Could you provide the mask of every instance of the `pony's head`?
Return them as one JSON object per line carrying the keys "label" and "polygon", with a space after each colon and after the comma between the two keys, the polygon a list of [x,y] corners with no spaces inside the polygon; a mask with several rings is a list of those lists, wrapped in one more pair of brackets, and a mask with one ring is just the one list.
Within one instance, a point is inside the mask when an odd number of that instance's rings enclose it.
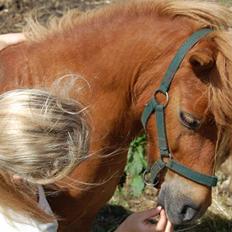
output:
{"label": "pony's head", "polygon": [[[206,43],[201,43],[188,54],[181,67],[175,75],[169,95],[169,101],[165,110],[165,122],[167,134],[167,141],[171,158],[174,160],[196,172],[208,175],[212,175],[214,171],[215,157],[215,145],[217,141],[217,127],[212,112],[209,107],[208,96],[208,91],[209,81],[212,75],[217,75],[214,58],[215,56],[215,50],[210,48]],[[172,171],[168,171],[164,177],[164,171],[157,178],[164,179],[159,196],[159,202],[167,211],[169,218],[173,223],[178,224],[190,221],[203,213],[211,203],[211,188],[198,184],[182,175],[176,173]],[[156,122],[159,119],[152,116],[147,126],[149,153],[154,156],[155,160],[159,159],[160,152],[158,142],[158,136]],[[163,102],[161,94],[156,94],[157,101]],[[168,162],[170,158],[163,158],[164,162]]]}
{"label": "pony's head", "polygon": [[[231,66],[232,56],[228,53],[232,50],[232,45],[229,31],[223,32],[213,25],[209,19],[209,26],[215,30],[202,39],[186,54],[184,59],[176,73],[170,86],[168,100],[164,93],[154,92],[161,83],[161,79],[164,75],[168,66],[175,55],[175,51],[170,59],[170,51],[165,54],[167,58],[160,67],[152,67],[143,75],[143,83],[136,82],[138,89],[142,90],[140,97],[140,104],[146,105],[150,98],[154,98],[159,103],[165,105],[165,122],[167,142],[171,158],[167,156],[162,159],[165,165],[171,159],[190,169],[195,173],[203,174],[204,176],[199,176],[194,180],[191,179],[192,173],[186,176],[184,170],[179,172],[175,170],[164,168],[159,174],[158,178],[160,190],[158,198],[159,204],[165,208],[170,221],[175,224],[180,224],[190,222],[200,217],[206,210],[211,203],[211,186],[203,183],[199,180],[210,177],[212,182],[215,167],[216,151],[219,150],[225,154],[228,143],[223,142],[228,140],[224,138],[222,132],[226,126],[231,123],[231,118],[230,114],[231,110],[230,96],[231,80]],[[160,159],[160,147],[164,146],[163,137],[158,132],[162,126],[162,119],[158,119],[153,110],[145,125],[147,133],[147,150],[150,167],[156,161]],[[154,76],[160,76],[159,81],[154,80]],[[209,17],[209,11],[205,10],[205,14]],[[220,149],[220,143],[224,145],[223,149]],[[181,14],[180,8],[177,15]],[[183,41],[187,40],[187,35]],[[158,169],[163,167],[156,166]]]}

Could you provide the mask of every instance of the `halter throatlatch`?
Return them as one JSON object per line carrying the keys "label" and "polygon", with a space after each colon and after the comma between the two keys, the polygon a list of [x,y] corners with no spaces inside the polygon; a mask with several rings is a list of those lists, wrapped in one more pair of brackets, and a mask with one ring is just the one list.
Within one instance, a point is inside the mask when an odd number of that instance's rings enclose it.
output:
{"label": "halter throatlatch", "polygon": [[[217,185],[217,176],[210,176],[200,173],[189,168],[185,166],[174,160],[168,146],[167,138],[166,134],[165,113],[165,109],[167,105],[169,100],[168,91],[175,74],[188,51],[201,39],[211,32],[212,32],[212,29],[204,28],[192,34],[184,43],[177,52],[169,67],[166,72],[159,88],[155,91],[154,95],[145,107],[141,119],[143,125],[146,130],[146,125],[149,118],[154,113],[156,117],[156,122],[158,138],[158,144],[160,152],[160,159],[153,164],[145,173],[150,173],[151,177],[151,183],[155,184],[154,183],[158,176],[161,171],[166,168],[171,170],[176,173],[189,179],[200,184],[210,187]],[[163,104],[158,102],[156,98],[158,93],[163,94],[166,98],[166,102]],[[164,162],[163,158],[168,158],[168,162]]]}

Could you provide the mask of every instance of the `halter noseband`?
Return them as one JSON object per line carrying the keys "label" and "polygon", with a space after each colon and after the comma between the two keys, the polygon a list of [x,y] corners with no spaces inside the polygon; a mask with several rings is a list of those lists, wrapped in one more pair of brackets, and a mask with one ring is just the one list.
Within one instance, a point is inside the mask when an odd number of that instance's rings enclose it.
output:
{"label": "halter noseband", "polygon": [[[160,87],[155,91],[154,95],[151,99],[146,105],[141,118],[142,124],[146,130],[146,125],[149,118],[152,114],[156,114],[156,123],[158,135],[158,144],[160,152],[160,159],[153,164],[146,172],[151,174],[151,183],[155,184],[154,183],[158,176],[161,171],[166,168],[171,170],[180,175],[200,184],[210,187],[217,185],[217,176],[210,176],[200,173],[189,168],[185,166],[174,160],[172,155],[170,152],[168,145],[166,133],[165,117],[164,116],[166,107],[168,103],[169,99],[168,91],[175,74],[177,71],[187,52],[201,39],[211,32],[212,32],[212,29],[204,28],[192,34],[184,43],[177,52],[176,55],[172,61],[163,78]],[[166,96],[166,104],[159,103],[156,99],[158,92]],[[162,161],[165,157],[170,159],[166,162]]]}

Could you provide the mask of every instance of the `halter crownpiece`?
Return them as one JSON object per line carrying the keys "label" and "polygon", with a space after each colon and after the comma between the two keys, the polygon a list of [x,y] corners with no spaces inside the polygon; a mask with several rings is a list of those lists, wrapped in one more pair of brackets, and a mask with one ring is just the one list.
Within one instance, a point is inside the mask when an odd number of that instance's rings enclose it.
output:
{"label": "halter crownpiece", "polygon": [[[188,51],[200,40],[214,30],[207,28],[205,28],[193,33],[184,43],[179,49],[176,54],[168,68],[162,80],[159,89],[155,90],[154,95],[146,105],[141,118],[142,123],[144,128],[146,129],[146,125],[148,120],[153,113],[156,117],[156,122],[158,137],[158,144],[160,152],[160,159],[157,161],[147,170],[145,172],[151,174],[151,183],[155,184],[154,183],[158,176],[161,171],[165,169],[169,169],[176,173],[189,179],[200,184],[210,187],[217,186],[217,176],[212,176],[206,175],[193,170],[185,166],[174,160],[172,155],[169,149],[167,139],[166,133],[165,114],[165,109],[169,101],[169,97],[168,92],[173,78]],[[165,95],[166,99],[165,104],[159,103],[156,98],[158,93]],[[163,158],[170,158],[167,162],[163,162]]]}

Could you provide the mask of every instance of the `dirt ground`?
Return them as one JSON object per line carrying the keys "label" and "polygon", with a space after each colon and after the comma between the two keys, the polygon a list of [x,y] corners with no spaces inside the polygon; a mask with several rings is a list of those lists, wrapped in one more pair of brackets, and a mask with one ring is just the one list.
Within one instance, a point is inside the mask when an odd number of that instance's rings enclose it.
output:
{"label": "dirt ground", "polygon": [[[45,22],[51,15],[56,16],[60,16],[69,9],[77,8],[82,11],[86,11],[106,4],[110,4],[112,0],[54,0],[0,0],[0,33],[15,32],[21,31],[22,28],[25,24],[25,18],[31,13],[36,14],[41,22]],[[129,214],[129,210],[134,211],[138,211],[142,209],[153,207],[155,195],[153,189],[148,188],[142,196],[138,198],[131,197],[129,191],[126,187],[123,193],[118,191],[116,193],[110,202],[110,205],[106,206],[98,215],[93,227],[92,232],[112,232],[121,221]],[[206,216],[195,224],[186,228],[177,228],[177,231],[186,231],[223,232],[232,232],[232,200],[232,196],[230,192],[226,192],[222,189],[222,185],[229,179],[219,172],[221,184],[215,190],[213,204]]]}
{"label": "dirt ground", "polygon": [[0,33],[12,32],[20,31],[25,23],[25,19],[31,12],[36,13],[40,21],[46,21],[47,18],[53,15],[57,16],[61,16],[63,13],[69,9],[77,8],[82,11],[85,11],[102,6],[102,5],[111,3],[111,0],[70,0],[66,1],[62,0],[0,0]]}

